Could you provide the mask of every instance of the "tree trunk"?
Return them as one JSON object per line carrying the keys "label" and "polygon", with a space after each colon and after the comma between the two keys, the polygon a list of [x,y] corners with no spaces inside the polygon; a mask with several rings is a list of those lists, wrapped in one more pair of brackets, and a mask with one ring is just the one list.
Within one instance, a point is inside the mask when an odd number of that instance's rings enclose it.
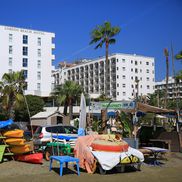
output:
{"label": "tree trunk", "polygon": [[73,112],[72,99],[70,99],[69,102],[69,115],[71,121],[73,118]]}
{"label": "tree trunk", "polygon": [[66,100],[64,104],[64,111],[63,112],[66,117],[67,114],[67,109],[68,105]]}
{"label": "tree trunk", "polygon": [[109,72],[109,64],[108,55],[108,51],[109,43],[107,38],[106,43],[106,55],[105,68],[105,94],[107,98],[108,96],[107,87]]}
{"label": "tree trunk", "polygon": [[168,58],[169,54],[167,49],[164,49],[164,53],[166,58],[166,86],[165,97],[164,108],[167,108],[167,103],[168,89],[168,85],[169,71],[169,62]]}

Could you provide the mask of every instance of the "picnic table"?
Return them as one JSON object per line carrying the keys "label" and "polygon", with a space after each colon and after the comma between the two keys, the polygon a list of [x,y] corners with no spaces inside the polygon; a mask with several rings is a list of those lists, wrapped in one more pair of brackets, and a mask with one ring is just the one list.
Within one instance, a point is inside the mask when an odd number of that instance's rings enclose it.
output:
{"label": "picnic table", "polygon": [[164,148],[166,143],[168,146],[168,150],[171,151],[171,140],[163,139],[150,139],[149,141],[156,143],[162,143]]}
{"label": "picnic table", "polygon": [[160,165],[160,163],[157,159],[158,155],[161,154],[168,152],[170,150],[166,149],[157,147],[143,147],[143,149],[145,149],[150,150],[152,155],[153,155],[154,159],[153,161],[153,165]]}

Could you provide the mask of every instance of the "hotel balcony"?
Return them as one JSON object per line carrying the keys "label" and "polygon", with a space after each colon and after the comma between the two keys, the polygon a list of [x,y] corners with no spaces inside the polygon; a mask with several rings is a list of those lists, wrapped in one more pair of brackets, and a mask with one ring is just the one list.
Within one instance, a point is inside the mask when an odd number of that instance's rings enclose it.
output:
{"label": "hotel balcony", "polygon": [[55,44],[53,42],[51,48],[54,49],[55,49]]}
{"label": "hotel balcony", "polygon": [[51,55],[51,59],[54,60],[55,60],[55,55]]}

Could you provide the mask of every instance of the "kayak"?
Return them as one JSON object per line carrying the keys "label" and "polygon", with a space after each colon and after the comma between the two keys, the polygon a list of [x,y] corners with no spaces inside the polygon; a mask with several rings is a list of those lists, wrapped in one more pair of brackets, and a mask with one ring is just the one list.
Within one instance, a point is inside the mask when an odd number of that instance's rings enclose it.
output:
{"label": "kayak", "polygon": [[24,131],[19,129],[15,130],[10,130],[3,133],[3,136],[10,138],[11,137],[19,138],[23,137],[24,133]]}
{"label": "kayak", "polygon": [[14,120],[10,119],[5,121],[0,121],[0,128],[5,128],[5,127],[10,125],[14,122],[12,121]]}
{"label": "kayak", "polygon": [[24,141],[25,143],[25,139],[19,138],[9,138],[5,140],[6,143],[10,145],[25,145]]}
{"label": "kayak", "polygon": [[30,145],[26,144],[27,145],[19,146],[14,146],[10,148],[10,151],[15,154],[21,154],[25,153],[30,152]]}
{"label": "kayak", "polygon": [[57,136],[55,135],[52,136],[53,139],[64,140],[68,141],[71,140],[75,140],[79,137],[74,136],[70,136],[60,135]]}
{"label": "kayak", "polygon": [[119,142],[115,142],[106,140],[95,140],[91,145],[92,149],[95,151],[100,151],[115,152],[124,152],[128,151],[128,149],[129,145],[124,141]]}
{"label": "kayak", "polygon": [[24,162],[38,164],[42,164],[43,156],[43,154],[41,153],[33,153],[35,154],[31,154],[19,155],[15,157],[16,160]]}

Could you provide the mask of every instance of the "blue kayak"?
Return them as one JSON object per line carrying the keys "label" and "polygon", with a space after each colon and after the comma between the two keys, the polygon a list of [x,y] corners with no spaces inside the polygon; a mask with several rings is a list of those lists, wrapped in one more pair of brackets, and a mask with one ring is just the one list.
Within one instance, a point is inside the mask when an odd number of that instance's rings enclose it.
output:
{"label": "blue kayak", "polygon": [[0,121],[0,128],[4,128],[12,124],[14,122],[12,121],[14,120],[10,119],[5,121]]}
{"label": "blue kayak", "polygon": [[64,140],[68,141],[73,139],[77,139],[77,137],[71,136],[58,135],[58,136],[53,135],[53,137],[52,135],[53,139],[57,139]]}

